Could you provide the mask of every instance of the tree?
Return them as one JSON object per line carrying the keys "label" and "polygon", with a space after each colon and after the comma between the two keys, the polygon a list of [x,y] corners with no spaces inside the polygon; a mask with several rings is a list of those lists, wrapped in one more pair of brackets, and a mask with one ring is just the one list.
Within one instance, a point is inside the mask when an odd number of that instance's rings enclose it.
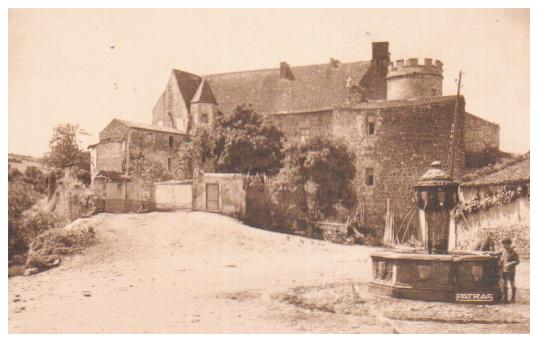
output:
{"label": "tree", "polygon": [[202,127],[196,127],[187,142],[182,145],[179,152],[179,167],[184,174],[192,176],[194,168],[199,168],[205,171],[214,172],[256,174],[264,174],[273,175],[277,173],[280,168],[282,159],[282,132],[272,125],[265,121],[263,117],[254,112],[251,108],[243,105],[237,107],[230,116],[219,115],[214,130]]}
{"label": "tree", "polygon": [[287,211],[291,212],[297,219],[314,222],[335,214],[336,206],[340,205],[346,208],[351,208],[355,202],[356,194],[353,186],[353,182],[356,173],[354,152],[350,151],[344,141],[331,138],[315,136],[304,143],[291,143],[284,151],[285,158],[283,162],[283,166],[273,184],[273,201],[287,206]]}
{"label": "tree", "polygon": [[231,116],[220,116],[217,121],[215,149],[216,163],[216,168],[218,172],[222,172],[256,174],[261,173],[271,175],[276,174],[280,168],[282,159],[282,144],[283,134],[279,129],[269,123],[261,116],[253,111],[250,107],[243,105],[235,108]]}
{"label": "tree", "polygon": [[46,178],[44,174],[40,169],[35,166],[28,166],[24,173],[24,181],[32,186],[34,190],[40,193],[44,193],[46,186]]}
{"label": "tree", "polygon": [[79,145],[79,137],[85,135],[89,135],[86,131],[80,128],[78,124],[68,123],[56,125],[53,130],[53,134],[51,140],[49,141],[50,151],[49,155],[45,157],[45,160],[48,165],[53,167],[62,168],[69,164],[73,163],[88,164],[85,168],[89,168],[89,156],[83,151],[81,149]]}
{"label": "tree", "polygon": [[190,139],[182,144],[178,153],[178,166],[182,174],[188,177],[192,177],[195,168],[201,169],[207,172],[211,172],[215,171],[215,147],[216,139],[214,133],[207,128],[201,127],[196,127],[190,136]]}

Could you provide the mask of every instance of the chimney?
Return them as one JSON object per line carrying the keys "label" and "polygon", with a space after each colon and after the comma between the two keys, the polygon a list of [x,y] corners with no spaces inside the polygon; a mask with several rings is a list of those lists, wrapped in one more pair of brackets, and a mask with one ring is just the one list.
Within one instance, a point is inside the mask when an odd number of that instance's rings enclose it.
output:
{"label": "chimney", "polygon": [[375,65],[380,67],[385,68],[389,65],[390,61],[389,42],[372,42],[372,61]]}
{"label": "chimney", "polygon": [[331,67],[335,69],[338,68],[338,67],[341,63],[338,59],[330,58],[330,63]]}
{"label": "chimney", "polygon": [[294,78],[290,67],[288,63],[286,62],[281,62],[280,65],[280,79],[284,79],[293,80]]}

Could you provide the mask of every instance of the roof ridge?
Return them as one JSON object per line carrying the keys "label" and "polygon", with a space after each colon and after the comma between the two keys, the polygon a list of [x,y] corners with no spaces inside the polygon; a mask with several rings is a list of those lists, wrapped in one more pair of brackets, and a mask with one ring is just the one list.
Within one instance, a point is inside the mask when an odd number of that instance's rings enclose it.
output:
{"label": "roof ridge", "polygon": [[[268,68],[248,70],[244,70],[224,72],[218,73],[208,74],[204,74],[203,77],[206,78],[216,76],[226,75],[233,74],[238,74],[249,73],[269,71],[278,71],[279,67],[274,68]],[[290,65],[291,70],[295,69],[319,66],[330,65],[330,61],[329,63],[320,63],[294,66]],[[366,61],[344,62],[340,62],[340,66],[345,65],[357,64],[361,63],[365,64],[367,63],[371,63],[371,60]]]}

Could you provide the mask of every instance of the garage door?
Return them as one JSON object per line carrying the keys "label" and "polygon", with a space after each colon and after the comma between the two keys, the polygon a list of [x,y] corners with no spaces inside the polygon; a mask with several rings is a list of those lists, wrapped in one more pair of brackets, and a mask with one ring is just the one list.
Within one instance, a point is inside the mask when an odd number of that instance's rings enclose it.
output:
{"label": "garage door", "polygon": [[218,211],[219,209],[219,184],[217,183],[207,183],[206,186],[206,206],[207,210],[212,211]]}

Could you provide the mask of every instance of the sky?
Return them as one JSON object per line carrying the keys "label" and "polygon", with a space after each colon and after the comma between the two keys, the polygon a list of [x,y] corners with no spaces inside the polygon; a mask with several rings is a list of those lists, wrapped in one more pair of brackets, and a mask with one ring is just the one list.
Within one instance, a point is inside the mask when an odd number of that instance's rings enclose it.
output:
{"label": "sky", "polygon": [[98,133],[114,118],[151,123],[151,111],[166,83],[172,67],[200,75],[243,70],[278,68],[280,61],[287,61],[291,66],[328,63],[331,57],[346,62],[370,60],[372,41],[389,41],[392,60],[431,57],[444,63],[444,95],[455,95],[458,70],[463,70],[462,93],[465,97],[467,111],[500,125],[500,146],[503,151],[522,153],[530,150],[530,64],[529,11],[525,9],[311,9],[257,10],[218,9],[9,9],[8,152],[40,156],[47,151],[53,127],[60,123],[75,122],[92,135],[81,140],[83,147],[98,141]]}

